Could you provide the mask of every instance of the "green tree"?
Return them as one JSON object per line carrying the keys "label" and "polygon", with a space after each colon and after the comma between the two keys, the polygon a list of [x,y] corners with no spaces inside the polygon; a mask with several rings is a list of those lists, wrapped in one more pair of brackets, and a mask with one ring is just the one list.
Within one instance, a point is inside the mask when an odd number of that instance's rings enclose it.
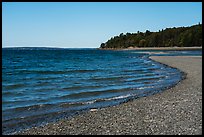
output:
{"label": "green tree", "polygon": [[143,39],[139,41],[139,47],[146,47],[146,41],[147,40]]}

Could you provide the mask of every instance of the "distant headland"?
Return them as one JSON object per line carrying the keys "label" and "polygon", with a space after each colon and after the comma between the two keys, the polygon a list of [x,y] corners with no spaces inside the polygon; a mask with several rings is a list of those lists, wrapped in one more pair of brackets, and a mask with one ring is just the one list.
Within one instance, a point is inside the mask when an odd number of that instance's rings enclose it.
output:
{"label": "distant headland", "polygon": [[100,49],[131,49],[150,48],[164,48],[183,47],[198,47],[202,48],[202,24],[199,23],[199,24],[188,27],[178,27],[168,28],[160,30],[157,32],[151,32],[147,29],[146,32],[141,32],[137,31],[137,33],[129,33],[123,34],[122,32],[119,36],[115,36],[110,39],[106,42],[100,45]]}

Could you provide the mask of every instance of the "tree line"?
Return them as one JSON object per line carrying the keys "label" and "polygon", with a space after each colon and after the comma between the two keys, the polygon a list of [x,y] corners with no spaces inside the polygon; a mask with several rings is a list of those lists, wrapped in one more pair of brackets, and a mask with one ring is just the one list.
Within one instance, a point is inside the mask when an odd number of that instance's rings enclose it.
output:
{"label": "tree line", "polygon": [[202,46],[202,24],[199,23],[199,24],[188,27],[180,27],[166,28],[164,31],[163,29],[158,31],[159,32],[151,32],[148,30],[144,31],[146,32],[141,32],[137,31],[137,33],[129,33],[123,34],[122,32],[119,36],[115,36],[110,39],[106,42],[101,44],[100,48],[104,49],[109,48],[117,49],[120,48],[139,47],[189,47]]}

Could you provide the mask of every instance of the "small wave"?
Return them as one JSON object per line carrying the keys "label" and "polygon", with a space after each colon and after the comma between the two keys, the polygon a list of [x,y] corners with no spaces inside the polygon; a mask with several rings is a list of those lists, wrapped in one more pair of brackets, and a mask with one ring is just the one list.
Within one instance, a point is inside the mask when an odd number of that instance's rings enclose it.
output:
{"label": "small wave", "polygon": [[93,103],[106,101],[115,100],[127,98],[133,96],[130,94],[126,94],[128,95],[122,95],[109,98],[103,98],[89,101],[83,102],[80,104],[93,104]]}
{"label": "small wave", "polygon": [[84,88],[80,86],[73,86],[71,87],[65,87],[61,89],[66,91],[69,90],[76,90]]}
{"label": "small wave", "polygon": [[65,87],[60,90],[65,91],[71,90],[69,91],[78,90],[91,89],[102,88],[102,86],[98,85],[94,85],[92,86],[77,86]]}
{"label": "small wave", "polygon": [[93,101],[89,101],[82,103],[85,104],[92,104],[96,102],[96,100],[91,100]]}
{"label": "small wave", "polygon": [[148,82],[155,81],[155,82],[163,78],[165,78],[165,76],[148,76],[150,77],[146,76],[140,76],[142,77],[138,77],[131,79],[126,80],[126,81],[133,82],[143,82],[147,81]]}
{"label": "small wave", "polygon": [[83,102],[67,102],[63,103],[60,103],[59,106],[64,108],[68,108],[76,106],[80,106],[84,104],[86,104],[86,101],[85,103]]}
{"label": "small wave", "polygon": [[[13,92],[7,91],[3,91],[2,93],[3,97],[12,96],[23,96],[24,94],[25,93],[19,92]],[[4,103],[5,103],[5,102],[4,101]]]}
{"label": "small wave", "polygon": [[110,98],[104,99],[105,100],[111,100],[122,99],[127,98],[133,95],[129,94],[126,94],[128,95],[123,95]]}
{"label": "small wave", "polygon": [[51,84],[48,82],[39,82],[37,83],[33,86],[39,87],[43,86],[47,86]]}
{"label": "small wave", "polygon": [[36,110],[44,108],[47,108],[52,106],[52,104],[37,104],[35,105],[28,106],[13,108],[5,110],[8,111],[19,112],[31,110]]}
{"label": "small wave", "polygon": [[95,72],[102,71],[100,70],[62,70],[56,71],[44,70],[38,71],[40,70],[27,70],[22,72],[28,74],[34,74],[32,73],[37,74],[41,74],[45,75],[54,74],[60,74],[75,73],[82,73]]}
{"label": "small wave", "polygon": [[40,71],[35,70],[31,71],[26,71],[26,73],[30,73],[39,74],[49,74],[47,75],[52,74],[65,74],[67,72],[65,71]]}
{"label": "small wave", "polygon": [[80,73],[93,72],[97,72],[102,71],[104,70],[94,69],[96,70],[92,70],[86,69],[88,70],[71,70],[68,72],[77,73],[77,72]]}
{"label": "small wave", "polygon": [[126,94],[128,95],[123,95],[107,98],[100,98],[93,100],[91,100],[83,102],[74,102],[64,103],[60,104],[61,107],[65,107],[78,106],[82,105],[93,104],[97,102],[97,103],[100,102],[113,100],[124,99],[132,96],[132,94]]}
{"label": "small wave", "polygon": [[115,77],[113,76],[111,77],[102,77],[92,78],[89,80],[94,81],[106,81],[119,80],[124,79],[128,76],[119,76]]}
{"label": "small wave", "polygon": [[94,97],[101,95],[113,94],[115,93],[124,92],[130,90],[130,88],[120,88],[122,89],[118,89],[102,90],[96,90],[87,92],[86,90],[86,92],[82,92],[76,93],[71,94],[59,97],[59,98],[64,99],[69,99],[67,98],[72,99],[76,99],[81,98],[79,99],[83,98]]}
{"label": "small wave", "polygon": [[6,85],[4,86],[5,90],[9,90],[23,87],[26,85],[24,84],[22,84],[18,83],[20,84],[16,84]]}
{"label": "small wave", "polygon": [[60,78],[58,77],[54,76],[56,77],[45,77],[35,78],[38,80],[52,80]]}

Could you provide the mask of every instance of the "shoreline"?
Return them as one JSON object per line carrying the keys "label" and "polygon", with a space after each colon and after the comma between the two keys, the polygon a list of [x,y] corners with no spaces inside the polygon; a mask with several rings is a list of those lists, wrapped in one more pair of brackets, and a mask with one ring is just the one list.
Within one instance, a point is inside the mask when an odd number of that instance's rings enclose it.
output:
{"label": "shoreline", "polygon": [[95,135],[100,134],[108,134],[112,135],[123,134],[133,134],[137,135],[148,134],[202,134],[202,56],[161,56],[163,57],[155,56],[150,56],[150,58],[161,63],[172,67],[177,68],[187,74],[186,79],[182,80],[175,86],[162,92],[149,96],[140,98],[115,106],[105,108],[97,109],[93,109],[88,112],[74,117],[70,119],[61,120],[55,123],[48,123],[47,125],[40,127],[35,127],[15,134],[23,134],[27,135],[38,134],[60,134],[64,135],[71,134],[81,134],[86,135],[90,134]]}
{"label": "shoreline", "polygon": [[200,47],[144,47],[146,48],[142,47],[141,48],[135,47],[123,48],[119,49],[109,48],[104,49],[98,48],[101,50],[139,50],[137,51],[144,50],[202,50],[202,46]]}

